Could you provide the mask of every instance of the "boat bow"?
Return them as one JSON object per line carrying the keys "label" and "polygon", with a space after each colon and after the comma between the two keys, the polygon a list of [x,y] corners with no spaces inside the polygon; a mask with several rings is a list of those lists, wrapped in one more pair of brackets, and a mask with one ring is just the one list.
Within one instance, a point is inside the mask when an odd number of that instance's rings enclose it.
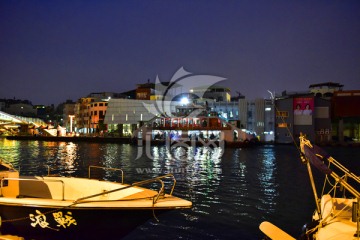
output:
{"label": "boat bow", "polygon": [[[318,240],[341,239],[360,239],[360,223],[359,204],[360,194],[358,190],[360,185],[360,178],[345,167],[321,148],[310,143],[305,136],[300,136],[300,147],[302,155],[302,160],[307,166],[311,184],[313,191],[317,210],[313,213],[313,222],[312,227],[306,229],[304,236]],[[310,165],[314,166],[325,175],[325,179],[323,187],[319,197],[315,184]]]}

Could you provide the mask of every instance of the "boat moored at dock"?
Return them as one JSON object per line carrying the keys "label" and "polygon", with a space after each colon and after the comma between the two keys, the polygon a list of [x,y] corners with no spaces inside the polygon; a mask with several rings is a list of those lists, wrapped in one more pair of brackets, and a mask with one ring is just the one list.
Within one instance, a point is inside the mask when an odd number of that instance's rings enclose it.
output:
{"label": "boat moored at dock", "polygon": [[[54,176],[50,175],[42,177],[38,176],[20,176],[18,171],[13,168],[11,164],[0,161],[1,193],[0,202],[1,234],[14,234],[25,233],[26,237],[38,239],[98,239],[102,237],[108,239],[118,239],[125,236],[137,227],[150,219],[157,219],[158,215],[167,211],[178,209],[187,209],[192,207],[192,202],[173,196],[173,192],[176,184],[174,176],[170,174],[130,184],[123,183],[123,173],[121,169],[109,169],[121,172],[121,182],[100,181],[91,177],[94,169],[104,169],[103,167],[89,166],[89,178]],[[147,188],[144,186],[152,186]]]}
{"label": "boat moored at dock", "polygon": [[[178,107],[178,113],[171,116],[158,116],[147,122],[141,127],[135,131],[134,136],[138,144],[143,144],[149,142],[152,144],[174,144],[181,145],[181,143],[189,145],[216,146],[224,145],[232,147],[241,147],[250,146],[257,142],[255,135],[245,130],[240,128],[234,124],[230,123],[219,117],[214,113],[209,113],[202,108],[198,106],[191,108]],[[204,111],[197,115],[191,114],[186,114],[185,110],[191,113],[201,110]]]}

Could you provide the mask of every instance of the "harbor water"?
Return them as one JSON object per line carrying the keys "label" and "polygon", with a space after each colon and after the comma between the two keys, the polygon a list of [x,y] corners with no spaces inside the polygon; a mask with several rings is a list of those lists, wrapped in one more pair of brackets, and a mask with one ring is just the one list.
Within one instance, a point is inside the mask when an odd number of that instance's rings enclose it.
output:
{"label": "harbor water", "polygon": [[[262,239],[263,236],[259,229],[259,224],[263,221],[270,221],[295,237],[299,237],[304,224],[311,221],[311,215],[315,208],[314,200],[306,167],[300,162],[300,154],[296,147],[291,145],[267,145],[248,148],[224,148],[188,147],[180,146],[168,149],[164,146],[145,146],[141,148],[127,144],[106,143],[27,141],[8,140],[0,137],[0,158],[12,163],[19,170],[22,175],[47,175],[49,166],[51,173],[72,176],[88,177],[88,165],[94,165],[112,168],[121,168],[124,172],[124,182],[129,183],[146,179],[169,173],[173,173],[177,181],[174,195],[193,201],[193,209],[173,211],[157,216],[159,222],[155,218],[140,226],[125,238],[126,240],[139,239]],[[359,175],[360,148],[332,147],[325,147],[326,151],[352,171]],[[120,180],[115,172],[103,172],[102,178],[108,180]],[[314,168],[313,173],[316,181],[321,182],[323,178],[322,174]],[[114,230],[114,239],[118,239]],[[21,236],[27,233],[17,233]]]}

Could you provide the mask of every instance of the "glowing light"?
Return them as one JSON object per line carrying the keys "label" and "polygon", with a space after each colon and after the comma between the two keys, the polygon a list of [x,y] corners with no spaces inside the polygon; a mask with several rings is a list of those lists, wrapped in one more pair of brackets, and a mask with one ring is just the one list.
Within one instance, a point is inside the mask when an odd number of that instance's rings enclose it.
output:
{"label": "glowing light", "polygon": [[72,133],[73,120],[75,116],[73,115],[69,115],[70,121],[70,133]]}
{"label": "glowing light", "polygon": [[189,103],[189,99],[185,97],[183,97],[180,101],[181,104],[183,105],[187,105]]}

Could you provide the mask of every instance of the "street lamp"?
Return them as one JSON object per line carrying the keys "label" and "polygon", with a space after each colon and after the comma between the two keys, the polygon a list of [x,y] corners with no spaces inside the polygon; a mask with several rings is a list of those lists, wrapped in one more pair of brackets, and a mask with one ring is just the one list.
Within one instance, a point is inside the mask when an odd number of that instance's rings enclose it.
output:
{"label": "street lamp", "polygon": [[76,116],[72,115],[69,115],[70,121],[70,133],[72,133],[72,128],[73,118]]}

